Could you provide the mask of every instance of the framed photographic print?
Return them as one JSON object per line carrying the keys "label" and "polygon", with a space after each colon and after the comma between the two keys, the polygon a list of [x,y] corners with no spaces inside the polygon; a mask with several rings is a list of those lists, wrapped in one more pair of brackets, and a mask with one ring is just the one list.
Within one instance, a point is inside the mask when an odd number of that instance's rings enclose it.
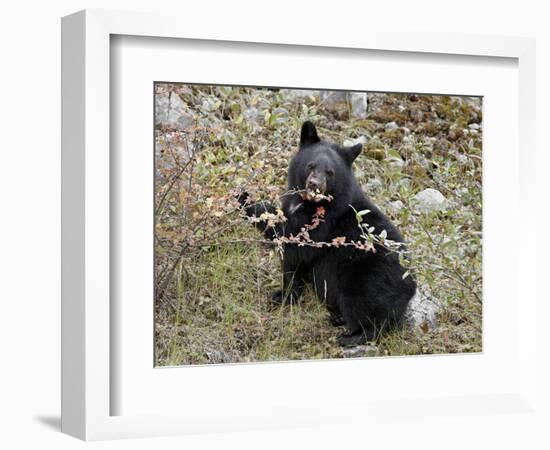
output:
{"label": "framed photographic print", "polygon": [[441,416],[493,415],[506,411],[527,415],[536,396],[535,335],[534,248],[513,243],[511,217],[532,216],[530,172],[533,168],[534,43],[528,39],[383,32],[333,34],[245,30],[227,26],[211,31],[166,15],[85,11],[63,18],[63,248],[62,429],[84,440],[375,421],[390,423],[436,408]]}

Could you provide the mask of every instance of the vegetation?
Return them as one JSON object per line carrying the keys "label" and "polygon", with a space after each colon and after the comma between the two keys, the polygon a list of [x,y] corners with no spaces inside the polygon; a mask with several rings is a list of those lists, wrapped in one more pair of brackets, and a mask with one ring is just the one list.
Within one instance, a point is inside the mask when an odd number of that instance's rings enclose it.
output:
{"label": "vegetation", "polygon": [[[277,204],[285,191],[288,162],[296,149],[302,121],[314,120],[322,137],[337,142],[364,140],[364,152],[355,162],[355,173],[366,193],[389,215],[403,233],[409,248],[411,270],[418,282],[440,302],[437,328],[431,329],[427,324],[394,332],[382,338],[368,353],[375,356],[465,352],[479,352],[482,347],[482,291],[481,238],[482,204],[481,99],[426,95],[369,93],[368,115],[363,119],[355,117],[348,101],[332,102],[329,97],[286,90],[156,84],[157,116],[155,131],[156,265],[155,322],[157,365],[172,365],[327,358],[347,356],[335,339],[343,330],[330,325],[327,311],[309,289],[298,306],[276,307],[270,304],[270,294],[282,284],[278,248],[266,242],[243,217],[235,200],[235,193],[244,188],[255,199],[265,198]],[[443,207],[423,209],[418,194],[428,188],[435,189],[446,197]],[[160,97],[177,105],[177,121],[161,120]]]}

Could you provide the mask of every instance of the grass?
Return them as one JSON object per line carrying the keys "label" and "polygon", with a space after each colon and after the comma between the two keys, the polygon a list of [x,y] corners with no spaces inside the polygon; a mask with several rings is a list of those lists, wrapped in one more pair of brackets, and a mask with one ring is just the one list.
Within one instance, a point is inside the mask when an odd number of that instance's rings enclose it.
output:
{"label": "grass", "polygon": [[[156,250],[157,292],[155,302],[156,364],[171,365],[334,358],[346,356],[335,339],[344,330],[330,326],[326,309],[308,288],[300,304],[290,307],[274,307],[269,303],[270,294],[281,286],[280,258],[275,249],[263,243],[260,235],[238,215],[230,190],[244,187],[256,197],[276,200],[284,192],[288,162],[295,149],[302,120],[314,119],[323,137],[338,142],[363,136],[367,137],[364,151],[355,164],[356,176],[368,194],[402,230],[411,251],[411,267],[420,285],[425,287],[442,303],[436,330],[421,327],[395,331],[383,337],[369,354],[374,356],[469,352],[480,352],[482,347],[481,209],[481,132],[469,132],[469,124],[481,122],[481,100],[441,96],[411,96],[400,94],[370,94],[369,115],[363,121],[349,116],[349,108],[325,104],[314,97],[291,101],[280,92],[259,89],[195,87],[157,84],[157,95],[173,92],[182,98],[187,113],[195,116],[195,126],[184,130],[156,123],[156,197],[157,201]],[[418,213],[414,196],[425,188],[438,189],[449,201],[446,211]],[[254,122],[243,119],[249,107],[261,112]],[[400,128],[387,131],[385,124],[394,120]],[[203,108],[206,99],[214,107]],[[399,199],[402,208],[392,206]]]}
{"label": "grass", "polygon": [[226,362],[268,361],[286,359],[325,358],[341,356],[334,346],[335,333],[328,323],[328,316],[325,307],[314,298],[313,294],[309,289],[299,307],[273,307],[266,300],[267,294],[278,287],[280,280],[274,253],[259,245],[234,244],[214,247],[202,252],[193,263],[192,273],[180,271],[177,283],[178,308],[166,336],[164,357],[167,365],[178,365],[182,363]]}

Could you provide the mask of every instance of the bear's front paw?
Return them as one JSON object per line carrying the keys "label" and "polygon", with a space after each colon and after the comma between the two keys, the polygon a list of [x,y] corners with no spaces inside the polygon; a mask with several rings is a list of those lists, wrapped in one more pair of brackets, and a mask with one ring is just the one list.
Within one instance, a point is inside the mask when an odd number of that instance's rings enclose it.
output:
{"label": "bear's front paw", "polygon": [[367,341],[366,337],[364,333],[356,334],[345,334],[338,337],[337,340],[338,344],[343,347],[351,347],[365,344]]}
{"label": "bear's front paw", "polygon": [[336,314],[331,314],[330,317],[330,322],[332,326],[339,327],[344,325],[345,323],[344,319],[343,319],[342,315]]}
{"label": "bear's front paw", "polygon": [[235,196],[241,207],[247,206],[250,202],[250,197],[247,191],[239,191],[241,192],[236,195]]}
{"label": "bear's front paw", "polygon": [[275,292],[274,292],[271,297],[271,302],[274,304],[279,305],[283,305],[296,304],[297,300],[296,296],[292,293],[287,294],[289,295],[284,295],[282,291],[280,290]]}

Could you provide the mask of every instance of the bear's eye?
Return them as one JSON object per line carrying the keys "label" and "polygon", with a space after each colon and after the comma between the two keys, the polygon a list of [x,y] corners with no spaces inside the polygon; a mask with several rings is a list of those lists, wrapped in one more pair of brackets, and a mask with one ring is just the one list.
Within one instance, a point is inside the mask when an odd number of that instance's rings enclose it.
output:
{"label": "bear's eye", "polygon": [[330,177],[334,175],[334,171],[330,169],[326,170],[327,177],[328,176]]}
{"label": "bear's eye", "polygon": [[314,163],[310,163],[307,165],[307,169],[310,171],[314,169],[315,169],[315,165]]}

